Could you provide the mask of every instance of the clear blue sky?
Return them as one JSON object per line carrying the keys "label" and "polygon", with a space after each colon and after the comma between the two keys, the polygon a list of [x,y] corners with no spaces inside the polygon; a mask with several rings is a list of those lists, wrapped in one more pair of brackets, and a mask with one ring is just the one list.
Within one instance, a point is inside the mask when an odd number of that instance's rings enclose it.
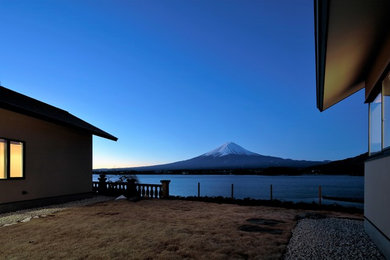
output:
{"label": "clear blue sky", "polygon": [[364,93],[360,92],[322,113],[316,109],[313,6],[311,0],[267,0],[246,1],[240,0],[154,1],[150,0],[124,1],[114,0],[96,1],[73,0],[39,1],[0,0],[0,7],[0,80],[3,86],[64,109],[118,137],[120,141],[116,142],[94,137],[94,167],[116,167],[155,164],[187,159],[208,151],[228,141],[232,141],[253,152],[287,158],[314,160],[339,159],[357,155],[367,151],[367,105],[363,104]]}

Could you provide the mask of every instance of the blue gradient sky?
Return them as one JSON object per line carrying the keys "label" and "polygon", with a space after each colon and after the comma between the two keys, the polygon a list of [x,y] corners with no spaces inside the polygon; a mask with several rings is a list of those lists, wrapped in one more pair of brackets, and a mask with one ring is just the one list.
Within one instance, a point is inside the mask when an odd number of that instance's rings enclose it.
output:
{"label": "blue gradient sky", "polygon": [[146,165],[170,162],[190,158],[208,151],[228,141],[233,141],[247,149],[262,154],[296,159],[331,160],[354,156],[367,151],[367,105],[363,104],[364,93],[360,92],[322,113],[316,110],[313,6],[311,0],[279,1],[206,0],[188,1],[123,1],[113,0],[99,1],[69,0],[25,1],[1,0],[0,5],[0,61],[0,81],[4,86],[61,108],[119,137],[118,143],[94,137],[94,168]]}

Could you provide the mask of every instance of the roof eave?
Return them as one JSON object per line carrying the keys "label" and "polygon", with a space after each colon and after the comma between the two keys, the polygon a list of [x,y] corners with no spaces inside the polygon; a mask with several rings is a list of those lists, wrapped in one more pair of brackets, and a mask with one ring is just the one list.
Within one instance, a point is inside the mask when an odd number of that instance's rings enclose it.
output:
{"label": "roof eave", "polygon": [[314,4],[315,36],[315,47],[316,81],[317,107],[321,112],[325,110],[323,102],[324,98],[324,80],[326,60],[327,35],[328,29],[328,19],[329,15],[328,11],[329,5],[329,0],[314,0]]}
{"label": "roof eave", "polygon": [[96,129],[97,130],[91,130],[80,127],[70,124],[68,124],[60,120],[56,120],[50,117],[45,116],[41,114],[35,113],[31,111],[16,106],[12,106],[8,104],[0,103],[0,108],[1,108],[18,113],[29,116],[49,122],[71,128],[80,130],[91,134],[97,136],[108,139],[113,141],[117,141],[119,139],[118,138],[92,125],[84,121],[86,123],[92,127]]}
{"label": "roof eave", "polygon": [[96,133],[92,133],[93,135],[108,139],[113,141],[117,141],[118,139],[118,138],[105,132],[105,134]]}

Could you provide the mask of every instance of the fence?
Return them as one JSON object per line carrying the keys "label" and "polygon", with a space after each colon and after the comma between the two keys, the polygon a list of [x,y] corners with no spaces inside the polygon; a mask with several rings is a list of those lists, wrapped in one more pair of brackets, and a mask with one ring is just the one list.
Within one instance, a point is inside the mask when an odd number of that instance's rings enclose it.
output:
{"label": "fence", "polygon": [[107,182],[107,179],[104,174],[101,174],[97,182],[96,181],[92,182],[92,191],[99,194],[113,196],[124,195],[128,197],[133,197],[137,196],[141,198],[152,198],[163,199],[169,197],[169,186],[170,180],[160,180],[161,184],[144,184],[136,183],[135,180],[129,180],[126,182]]}
{"label": "fence", "polygon": [[[363,203],[363,201],[361,199],[337,197],[328,196],[324,196],[322,193],[322,188],[320,184],[318,187],[318,204],[321,205],[322,205],[322,200],[325,199],[335,200],[347,202],[354,202]],[[270,184],[269,191],[269,200],[274,200],[273,191],[273,186],[274,185]],[[197,184],[197,197],[201,197],[201,185],[199,181]],[[234,199],[234,184],[231,184],[230,195],[231,193],[230,198],[233,199]]]}

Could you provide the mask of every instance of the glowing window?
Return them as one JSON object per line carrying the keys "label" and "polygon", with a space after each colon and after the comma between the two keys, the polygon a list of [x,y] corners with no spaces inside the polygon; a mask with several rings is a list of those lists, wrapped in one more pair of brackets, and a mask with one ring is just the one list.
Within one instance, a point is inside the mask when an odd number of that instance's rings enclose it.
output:
{"label": "glowing window", "polygon": [[21,142],[10,141],[10,178],[19,178],[23,177],[23,143]]}
{"label": "glowing window", "polygon": [[7,163],[6,159],[7,155],[7,141],[3,139],[0,139],[0,179],[6,179],[7,177]]}
{"label": "glowing window", "polygon": [[24,142],[17,141],[0,138],[0,179],[5,179],[24,178]]}

